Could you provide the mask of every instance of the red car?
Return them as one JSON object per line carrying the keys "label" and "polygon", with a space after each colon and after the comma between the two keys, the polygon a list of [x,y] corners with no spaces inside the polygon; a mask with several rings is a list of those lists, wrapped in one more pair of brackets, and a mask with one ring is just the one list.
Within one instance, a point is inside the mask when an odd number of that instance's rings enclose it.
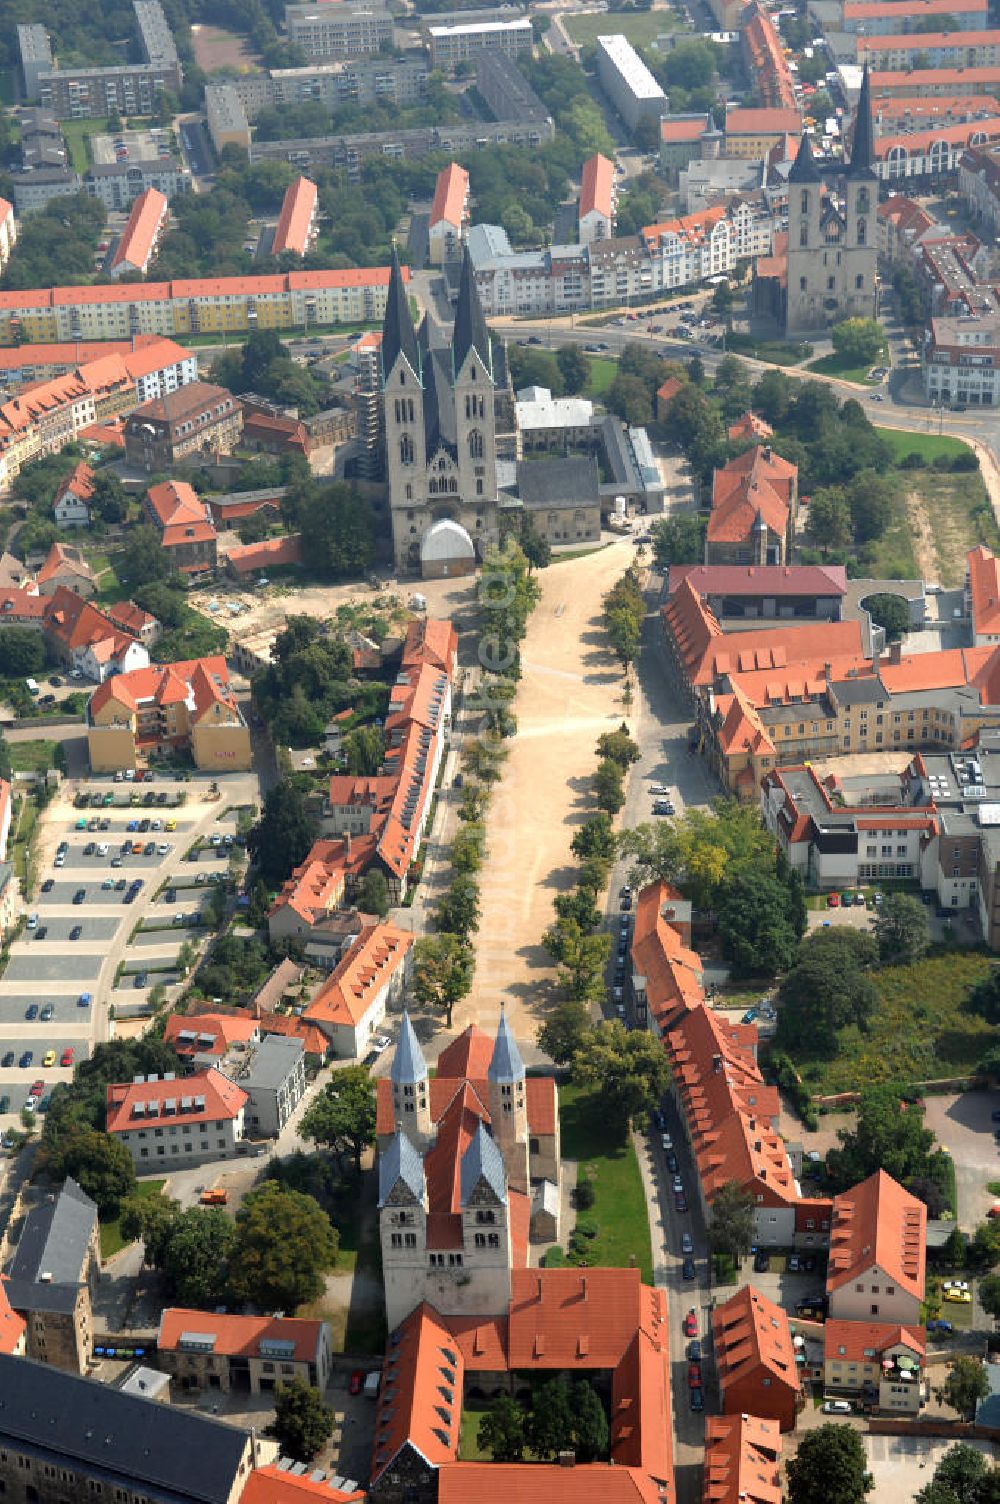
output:
{"label": "red car", "polygon": [[363,1370],[354,1370],[350,1376],[348,1388],[350,1396],[358,1396],[362,1391],[365,1378],[365,1374]]}
{"label": "red car", "polygon": [[688,1380],[689,1388],[701,1388],[701,1369],[699,1363],[691,1362],[688,1369]]}
{"label": "red car", "polygon": [[60,1060],[61,1067],[69,1067],[73,1065],[74,1061],[74,1051],[72,1047],[68,1047],[63,1050]]}
{"label": "red car", "polygon": [[837,892],[832,892],[827,895],[827,908],[835,908],[840,907],[841,901],[840,896]]}
{"label": "red car", "polygon": [[44,1094],[45,1088],[45,1083],[43,1079],[38,1079],[30,1085],[29,1094],[40,1098]]}
{"label": "red car", "polygon": [[686,1337],[693,1338],[698,1336],[698,1321],[697,1314],[694,1308],[690,1308],[683,1320],[683,1330]]}

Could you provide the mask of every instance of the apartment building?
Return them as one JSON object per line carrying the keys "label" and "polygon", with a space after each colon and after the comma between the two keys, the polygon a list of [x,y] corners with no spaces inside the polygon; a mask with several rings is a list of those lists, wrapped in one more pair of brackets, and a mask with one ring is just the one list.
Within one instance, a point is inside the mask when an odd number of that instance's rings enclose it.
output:
{"label": "apartment building", "polygon": [[857,62],[867,61],[874,74],[887,71],[912,69],[919,56],[930,69],[973,69],[1000,66],[1000,30],[983,29],[949,32],[923,33],[897,36],[857,35]]}
{"label": "apartment building", "polygon": [[102,683],[112,675],[144,668],[149,666],[148,648],[159,637],[159,624],[156,619],[130,602],[123,602],[104,610],[97,608],[73,589],[58,585],[46,603],[42,627],[47,648],[54,658],[79,672],[91,682]]}
{"label": "apartment building", "polygon": [[824,1363],[823,1368],[824,1390],[832,1396],[846,1396],[865,1409],[877,1409],[880,1414],[916,1416],[921,1408],[926,1370],[926,1338],[924,1328],[889,1322],[829,1320],[823,1328]]}
{"label": "apartment building", "polygon": [[355,843],[349,834],[342,839],[315,841],[306,859],[293,870],[276,897],[268,915],[268,928],[270,941],[307,936],[314,926],[336,911],[344,897],[349,873],[357,873],[357,863],[363,855],[370,858],[370,854],[363,843]]}
{"label": "apartment building", "polygon": [[230,691],[225,659],[219,656],[152,667],[111,677],[91,696],[87,712],[88,750],[93,772],[133,768],[162,752],[189,751],[197,768],[207,771],[245,771],[253,765],[249,732],[236,699]]}
{"label": "apartment building", "polygon": [[90,196],[101,200],[109,211],[125,212],[140,197],[152,189],[169,200],[191,190],[191,173],[185,164],[173,159],[141,160],[91,165],[82,178],[82,189]]}
{"label": "apartment building", "polygon": [[340,1059],[362,1060],[370,1047],[373,1037],[383,1029],[390,1009],[399,1009],[406,992],[412,956],[413,935],[386,921],[365,926],[303,1013],[303,1018],[321,1031],[329,1042],[330,1054]]}
{"label": "apartment building", "polygon": [[[0,339],[8,343],[115,339],[119,341],[150,333],[169,338],[186,334],[242,332],[254,328],[305,328],[319,324],[371,322],[384,315],[389,276],[389,268],[359,268],[340,271],[303,271],[263,276],[212,278],[113,286],[96,285],[0,292]],[[409,270],[403,267],[403,279],[408,280]]]}
{"label": "apartment building", "polygon": [[959,160],[958,173],[959,192],[978,221],[986,226],[995,236],[1000,230],[1000,148],[970,146]]}
{"label": "apartment building", "polygon": [[17,240],[18,230],[13,207],[7,200],[0,198],[0,273],[4,270],[9,260]]}
{"label": "apartment building", "polygon": [[237,1063],[234,1079],[247,1096],[244,1112],[245,1131],[248,1139],[277,1138],[285,1127],[305,1093],[307,1081],[304,1041],[300,1037],[271,1034],[266,1036]]}
{"label": "apartment building", "polygon": [[25,97],[28,101],[36,101],[39,97],[39,75],[50,71],[54,63],[48,35],[43,24],[18,24],[16,29]]}
{"label": "apartment building", "polygon": [[776,1421],[749,1414],[735,1416],[708,1416],[705,1428],[705,1450],[702,1504],[781,1504],[781,1431]]}
{"label": "apartment building", "polygon": [[[439,126],[427,126],[375,132],[296,139],[278,142],[253,142],[249,153],[251,161],[282,160],[302,170],[314,164],[332,165],[345,172],[349,181],[359,182],[362,163],[372,157],[385,157],[398,160],[420,160],[437,151],[454,155],[495,145],[538,146],[554,138],[554,122],[547,115],[543,121],[512,119],[473,122],[461,121]],[[365,319],[370,322],[374,316],[366,313]]]}
{"label": "apartment building", "polygon": [[952,0],[844,0],[841,30],[848,35],[881,36],[895,36],[936,30],[935,22],[945,15],[956,23],[955,29],[964,32],[984,30],[989,26],[988,0],[958,0],[957,6]]}
{"label": "apartment building", "polygon": [[640,120],[650,118],[658,121],[668,110],[668,101],[661,87],[627,38],[619,33],[597,38],[597,71],[602,88],[629,129],[634,131]]}
{"label": "apartment building", "polygon": [[125,1084],[108,1084],[106,1102],[106,1131],[128,1149],[138,1174],[148,1174],[183,1165],[195,1165],[232,1156],[245,1135],[244,1110],[248,1095],[213,1066],[180,1078],[168,1073],[162,1077],[154,1075]]}
{"label": "apartment building", "polygon": [[834,1198],[827,1279],[828,1319],[886,1323],[919,1328],[925,1285],[927,1207],[881,1169],[860,1184]]}
{"label": "apartment building", "polygon": [[426,29],[432,68],[451,71],[460,63],[474,60],[479,53],[496,51],[511,57],[532,53],[533,33],[530,19],[524,17],[508,21],[463,21],[452,25],[430,26]]}
{"label": "apartment building", "polygon": [[60,67],[37,73],[40,104],[60,120],[105,117],[114,113],[124,116],[148,116],[155,113],[161,91],[176,92],[180,87],[180,64],[176,62],[170,64],[137,63],[108,67]]}
{"label": "apartment building", "polygon": [[168,203],[166,197],[156,189],[149,188],[134,201],[125,227],[119,239],[112,258],[109,270],[111,277],[118,277],[128,273],[137,273],[144,276],[156,252],[168,219]]}
{"label": "apartment building", "polygon": [[988,117],[952,124],[943,124],[928,130],[881,135],[874,142],[873,168],[880,181],[893,184],[906,180],[918,180],[917,192],[946,177],[951,178],[958,174],[961,161],[970,148],[1000,141],[1000,103],[995,103]]}
{"label": "apartment building", "polygon": [[456,163],[452,162],[438,174],[430,212],[428,229],[429,259],[432,266],[459,259],[469,220],[469,173]]}
{"label": "apartment building", "polygon": [[393,23],[391,13],[385,9],[349,0],[339,4],[314,6],[303,4],[288,4],[285,9],[286,33],[290,44],[301,49],[312,60],[345,60],[369,56],[392,47]]}
{"label": "apartment building", "polygon": [[916,70],[909,68],[893,69],[879,62],[870,74],[873,100],[909,98],[919,100],[961,93],[994,94],[1000,83],[1000,65],[957,65],[937,68],[931,67]]}
{"label": "apartment building", "polygon": [[876,136],[897,134],[901,131],[912,132],[935,125],[951,125],[990,119],[996,115],[1000,107],[996,98],[988,93],[957,92],[953,95],[934,96],[917,100],[908,98],[887,98],[878,101],[873,111],[873,120]]}
{"label": "apartment building", "polygon": [[797,109],[796,90],[781,36],[773,16],[759,0],[752,0],[742,17],[740,32],[741,46],[748,76],[753,79],[762,106],[766,108]]}
{"label": "apartment building", "polygon": [[223,1393],[248,1387],[251,1394],[272,1393],[278,1384],[298,1380],[325,1393],[332,1371],[332,1335],[328,1322],[281,1316],[245,1316],[169,1307],[161,1312],[157,1340],[158,1364],[183,1391],[215,1389]]}
{"label": "apartment building", "polygon": [[696,1006],[705,999],[703,971],[700,955],[691,949],[691,906],[676,889],[661,880],[642,887],[637,897],[630,949],[630,966],[627,973],[629,1004],[637,1025],[650,1028],[658,1037],[682,1009]]}
{"label": "apartment building", "polygon": [[584,163],[578,209],[578,239],[582,246],[601,239],[613,237],[617,197],[614,162],[601,154],[595,154]]}
{"label": "apartment building", "polygon": [[96,1205],[72,1178],[67,1178],[59,1192],[28,1208],[3,1287],[9,1306],[26,1323],[26,1350],[30,1358],[75,1374],[85,1373],[93,1353],[93,1297],[100,1279],[99,1231]]}
{"label": "apartment building", "polygon": [[731,107],[727,111],[724,129],[724,156],[732,158],[762,160],[788,136],[798,136],[802,128],[801,113],[797,107],[782,107],[760,108]]}
{"label": "apartment building", "polygon": [[290,184],[285,193],[271,245],[271,255],[278,256],[288,253],[303,257],[311,248],[318,234],[318,190],[315,183],[303,176],[299,176]]}
{"label": "apartment building", "polygon": [[251,143],[251,135],[249,117],[241,95],[233,82],[227,80],[222,83],[208,83],[205,89],[206,126],[216,153],[221,153],[226,146],[233,145],[248,153]]}
{"label": "apartment building", "polygon": [[[418,104],[425,97],[429,67],[423,58],[385,56],[371,59],[359,59],[285,69],[272,69],[268,76],[270,87],[266,103],[277,105],[307,102],[313,100],[328,104],[334,109],[352,103],[365,107],[369,105],[404,106]],[[243,81],[235,80],[238,89]]]}
{"label": "apartment building", "polygon": [[217,563],[217,535],[210,508],[199,499],[192,486],[182,481],[164,481],[148,488],[142,503],[144,517],[159,533],[161,546],[168,554],[172,567],[189,576],[202,575],[214,571]]}
{"label": "apartment building", "polygon": [[749,1283],[712,1312],[713,1349],[719,1382],[723,1412],[728,1416],[749,1414],[777,1422],[781,1432],[793,1430],[797,1413],[804,1401],[787,1312]]}
{"label": "apartment building", "polygon": [[519,120],[544,128],[552,122],[548,108],[530,86],[521,71],[508,53],[496,49],[477,53],[475,59],[477,88],[496,120]]}
{"label": "apartment building", "polygon": [[936,405],[1000,406],[1000,313],[994,312],[990,314],[960,317],[932,317],[921,350],[921,365],[925,393],[929,401]]}
{"label": "apartment building", "polygon": [[167,471],[190,456],[204,457],[228,453],[238,445],[243,426],[243,416],[241,404],[225,389],[196,379],[171,393],[142,404],[129,415],[124,428],[125,452],[128,462],[149,472]]}

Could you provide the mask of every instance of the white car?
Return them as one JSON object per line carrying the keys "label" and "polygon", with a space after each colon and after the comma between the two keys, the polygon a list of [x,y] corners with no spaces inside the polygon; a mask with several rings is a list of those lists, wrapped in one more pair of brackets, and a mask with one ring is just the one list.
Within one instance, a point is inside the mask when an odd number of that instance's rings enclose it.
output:
{"label": "white car", "polygon": [[672,1136],[668,1133],[663,1133],[661,1137],[661,1146],[664,1152],[670,1152],[673,1148]]}
{"label": "white car", "polygon": [[160,857],[165,856],[170,853],[171,848],[170,844],[163,842],[158,845],[157,852]]}
{"label": "white car", "polygon": [[847,1400],[827,1400],[822,1407],[822,1413],[834,1415],[849,1415],[853,1413],[852,1405]]}
{"label": "white car", "polygon": [[666,796],[669,792],[669,787],[661,783],[656,783],[650,786],[650,794],[653,796]]}
{"label": "white car", "polygon": [[391,1037],[384,1034],[375,1036],[372,1040],[370,1047],[372,1051],[380,1054],[391,1045]]}
{"label": "white car", "polygon": [[102,857],[107,856],[109,848],[107,843],[100,843],[97,848],[97,854]]}

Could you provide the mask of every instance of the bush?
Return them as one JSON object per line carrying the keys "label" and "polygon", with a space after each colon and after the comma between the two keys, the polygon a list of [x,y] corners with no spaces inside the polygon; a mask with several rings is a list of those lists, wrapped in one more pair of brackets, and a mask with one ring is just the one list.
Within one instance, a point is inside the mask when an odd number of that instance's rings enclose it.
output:
{"label": "bush", "polygon": [[582,1239],[591,1240],[597,1237],[600,1229],[598,1223],[591,1218],[579,1218],[576,1225],[575,1232],[578,1237]]}
{"label": "bush", "polygon": [[566,1257],[561,1247],[556,1244],[547,1249],[540,1261],[540,1266],[544,1268],[565,1267],[567,1263]]}
{"label": "bush", "polygon": [[595,1191],[592,1183],[585,1175],[578,1179],[574,1195],[575,1204],[578,1210],[587,1210],[593,1206],[595,1198]]}
{"label": "bush", "polygon": [[973,472],[979,470],[979,461],[975,452],[970,449],[966,449],[960,454],[954,457],[950,466],[951,472]]}
{"label": "bush", "polygon": [[925,468],[925,459],[921,454],[911,451],[902,457],[898,464],[898,468],[904,470],[913,470]]}

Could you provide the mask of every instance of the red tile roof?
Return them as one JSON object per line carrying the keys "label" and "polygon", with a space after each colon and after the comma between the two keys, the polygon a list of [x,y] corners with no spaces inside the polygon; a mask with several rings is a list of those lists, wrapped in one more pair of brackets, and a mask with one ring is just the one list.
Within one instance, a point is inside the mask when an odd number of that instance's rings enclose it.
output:
{"label": "red tile roof", "polygon": [[745,1415],[711,1416],[706,1421],[702,1504],[781,1504],[781,1433],[778,1421]]}
{"label": "red tile roof", "polygon": [[441,1469],[437,1495],[438,1504],[496,1504],[499,1499],[508,1504],[663,1504],[663,1494],[640,1469],[593,1464],[577,1464],[569,1468],[553,1464],[508,1464],[456,1462]]}
{"label": "red tile roof", "polygon": [[727,110],[724,129],[727,136],[731,135],[796,134],[801,130],[801,115],[797,108],[784,107],[752,108],[737,107]]}
{"label": "red tile roof", "polygon": [[294,869],[283,885],[269,911],[269,916],[275,915],[281,908],[290,907],[305,923],[312,924],[332,911],[343,895],[348,871],[358,871],[357,860],[342,837],[315,841],[304,862]]}
{"label": "red tile roof", "polygon": [[671,119],[668,115],[660,120],[660,138],[662,143],[671,144],[689,142],[697,142],[705,132],[711,128],[710,123],[705,116],[697,115],[690,119]]}
{"label": "red tile roof", "polygon": [[96,580],[93,571],[78,548],[54,541],[37,577],[38,582],[43,583],[64,574],[90,582]]}
{"label": "red tile roof", "polygon": [[[754,0],[742,17],[742,42],[747,55],[748,70],[755,79],[756,87],[763,104],[769,107],[792,110],[797,110],[795,87],[775,21],[759,0]],[[792,134],[799,134],[797,125]]]}
{"label": "red tile roof", "polygon": [[603,154],[597,153],[586,160],[583,166],[579,207],[579,219],[591,212],[596,212],[609,219],[613,217],[615,192],[614,163]]}
{"label": "red tile roof", "polygon": [[440,171],[437,177],[428,226],[432,228],[442,222],[455,226],[456,230],[460,230],[466,215],[469,190],[469,173],[458,164],[453,162]]}
{"label": "red tile roof", "polygon": [[924,1298],[925,1279],[927,1207],[885,1172],[880,1170],[851,1190],[834,1197],[826,1289],[832,1293],[875,1266],[895,1284],[919,1300]]}
{"label": "red tile roof", "polygon": [[167,219],[169,206],[167,198],[158,189],[149,187],[134,201],[126,224],[111,262],[110,271],[113,276],[118,270],[134,269],[145,274],[156,246],[157,239]]}
{"label": "red tile roof", "polygon": [[707,535],[709,543],[740,543],[750,540],[758,518],[762,518],[770,530],[780,538],[784,538],[788,529],[797,479],[797,468],[770,449],[755,445],[714,473],[712,503]]}
{"label": "red tile roof", "polygon": [[633,972],[645,977],[647,1007],[660,1032],[668,1021],[672,1020],[679,1008],[693,1007],[704,1001],[701,960],[699,954],[685,946],[671,920],[670,901],[681,897],[666,882],[656,881],[643,888],[637,898],[631,948]]}
{"label": "red tile roof", "polygon": [[240,1496],[240,1504],[303,1504],[307,1501],[319,1500],[331,1504],[358,1504],[365,1499],[364,1491],[347,1492],[332,1487],[327,1479],[320,1481],[309,1475],[295,1475],[275,1465],[269,1465],[252,1471]]}
{"label": "red tile roof", "polygon": [[907,1327],[896,1324],[847,1320],[828,1320],[823,1328],[825,1361],[873,1362],[887,1349],[903,1346],[921,1360],[926,1357],[926,1335],[923,1327]]}
{"label": "red tile roof", "polygon": [[204,523],[208,509],[191,485],[183,481],[167,480],[151,486],[146,493],[146,511],[152,521],[162,530],[172,526]]}
{"label": "red tile roof", "polygon": [[967,557],[968,580],[972,607],[973,630],[976,635],[1000,634],[1000,562],[987,547],[981,545],[970,551]]}
{"label": "red tile roof", "polygon": [[919,77],[915,77],[913,69],[872,71],[870,75],[870,82],[873,99],[877,100],[881,92],[903,88],[920,90],[923,85],[926,95],[930,95],[937,85],[965,87],[972,83],[978,86],[1000,84],[1000,66],[983,66],[973,65],[968,67],[919,70]]}
{"label": "red tile roof", "polygon": [[67,494],[71,494],[77,499],[86,503],[94,494],[94,470],[84,461],[79,461],[74,467],[60,482],[56,489],[54,500],[54,505]]}
{"label": "red tile roof", "polygon": [[[928,151],[937,142],[944,142],[950,145],[972,146],[974,137],[985,138],[992,142],[1000,139],[1000,105],[997,105],[991,117],[962,123],[936,125],[926,131],[904,132],[892,135],[879,135],[875,141],[875,153],[877,158],[882,159],[895,147],[902,147],[910,157],[919,156]],[[897,36],[896,41],[904,40]],[[1000,43],[1000,31],[997,36]]]}
{"label": "red tile roof", "polygon": [[160,1351],[183,1351],[182,1336],[194,1332],[215,1338],[212,1353],[220,1356],[254,1358],[271,1356],[262,1350],[262,1344],[277,1341],[294,1344],[289,1361],[307,1363],[316,1359],[324,1325],[323,1321],[286,1317],[221,1314],[191,1308],[164,1308],[161,1313],[157,1345]]}
{"label": "red tile roof", "polygon": [[214,655],[201,659],[180,661],[165,665],[155,665],[114,676],[98,687],[91,698],[89,709],[91,715],[111,701],[134,713],[142,703],[154,702],[164,704],[193,698],[196,719],[209,704],[219,701],[238,711],[235,700],[229,690],[228,669],[223,655]]}
{"label": "red tile roof", "polygon": [[291,534],[254,544],[230,546],[226,556],[227,565],[238,574],[243,575],[262,569],[283,566],[300,565],[302,561],[301,534]]}
{"label": "red tile roof", "polygon": [[720,565],[681,564],[670,566],[668,592],[671,596],[686,579],[701,596],[725,595],[730,596],[844,596],[847,592],[846,567],[833,565]]}
{"label": "red tile roof", "polygon": [[751,411],[745,413],[730,425],[727,431],[727,435],[730,441],[735,442],[745,439],[752,443],[760,439],[770,439],[773,435],[774,431],[770,424],[758,414]]}
{"label": "red tile roof", "polygon": [[353,1028],[363,1019],[375,998],[404,964],[408,953],[414,942],[414,934],[384,921],[366,927],[306,1009],[302,1017],[321,1026],[322,1022]]}
{"label": "red tile roof", "polygon": [[66,652],[90,647],[102,659],[121,658],[136,641],[136,634],[120,626],[112,619],[110,610],[107,614],[65,586],[58,586],[46,603],[44,615],[45,630]]}
{"label": "red tile roof", "polygon": [[859,59],[867,52],[875,52],[899,50],[920,51],[940,48],[957,49],[1000,45],[1000,30],[983,30],[976,31],[936,32],[890,36],[869,36],[859,37]]}
{"label": "red tile roof", "polygon": [[329,1044],[322,1031],[302,1018],[292,1015],[267,1012],[261,1014],[258,1022],[262,1037],[270,1034],[301,1039],[305,1053],[326,1057]]}
{"label": "red tile roof", "polygon": [[[171,1099],[175,1104],[170,1120],[192,1123],[234,1119],[248,1100],[247,1093],[212,1067],[179,1079],[171,1080],[164,1079],[108,1085],[106,1090],[107,1132],[116,1133],[133,1130],[139,1126],[164,1119],[163,1104]],[[196,1097],[204,1098],[203,1107],[183,1106],[183,1102],[193,1103]],[[139,1104],[145,1104],[145,1111],[141,1114],[135,1110]],[[149,1111],[151,1104],[156,1111]]]}
{"label": "red tile roof", "polygon": [[167,1020],[163,1038],[166,1042],[172,1044],[179,1055],[208,1054],[223,1055],[233,1043],[248,1043],[258,1032],[258,1022],[245,1013],[203,1012],[189,1015],[171,1014]]}
{"label": "red tile roof", "polygon": [[0,1353],[13,1355],[23,1350],[26,1328],[26,1321],[11,1308],[5,1289],[7,1277],[0,1275]]}
{"label": "red tile roof", "polygon": [[315,183],[303,176],[299,176],[290,184],[285,193],[272,244],[272,254],[276,256],[288,251],[303,257],[308,249],[318,207],[318,190]]}
{"label": "red tile roof", "polygon": [[727,1389],[749,1377],[769,1377],[772,1383],[798,1393],[800,1384],[787,1313],[749,1283],[713,1312],[712,1321],[715,1361],[724,1404]]}
{"label": "red tile roof", "polygon": [[439,1468],[457,1455],[463,1394],[464,1365],[446,1320],[425,1303],[416,1308],[392,1337],[386,1355],[373,1442],[371,1481],[375,1485],[407,1443],[415,1449],[428,1467]]}
{"label": "red tile roof", "polygon": [[427,664],[443,671],[451,677],[455,669],[457,654],[457,635],[451,620],[418,617],[411,620],[408,624],[402,652],[402,666],[407,667],[412,665]]}

